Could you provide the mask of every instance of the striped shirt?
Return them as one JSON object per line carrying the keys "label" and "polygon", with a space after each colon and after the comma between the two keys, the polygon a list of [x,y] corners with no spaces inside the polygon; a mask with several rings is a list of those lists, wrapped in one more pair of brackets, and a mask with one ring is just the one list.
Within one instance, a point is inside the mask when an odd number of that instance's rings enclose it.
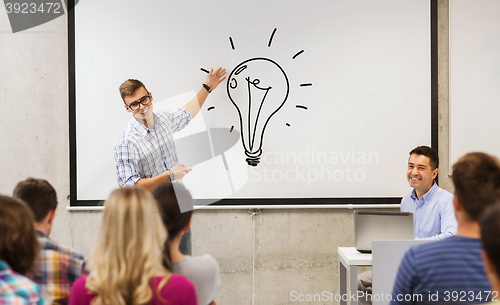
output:
{"label": "striped shirt", "polygon": [[67,304],[71,290],[71,286],[75,280],[85,273],[86,264],[83,255],[66,246],[59,244],[52,240],[42,232],[37,231],[38,239],[40,246],[40,253],[35,263],[35,273],[27,276],[39,285],[43,295],[48,297],[52,300],[53,304]]}
{"label": "striped shirt", "polygon": [[141,178],[151,178],[160,175],[172,167],[178,164],[178,159],[173,138],[173,133],[182,130],[192,119],[191,113],[185,108],[180,108],[176,111],[165,111],[161,110],[154,113],[154,129],[149,129],[132,117],[127,128],[117,143],[115,144],[114,153],[116,164],[116,174],[119,187],[135,185]]}
{"label": "striped shirt", "polygon": [[491,299],[491,287],[485,275],[484,266],[481,256],[482,245],[479,239],[457,236],[453,236],[442,240],[412,247],[406,253],[400,265],[392,295],[391,305],[408,304],[477,304],[486,302]]}
{"label": "striped shirt", "polygon": [[5,261],[0,260],[0,305],[13,305],[36,304],[46,304],[41,295],[40,288],[33,282],[27,278],[13,271]]}

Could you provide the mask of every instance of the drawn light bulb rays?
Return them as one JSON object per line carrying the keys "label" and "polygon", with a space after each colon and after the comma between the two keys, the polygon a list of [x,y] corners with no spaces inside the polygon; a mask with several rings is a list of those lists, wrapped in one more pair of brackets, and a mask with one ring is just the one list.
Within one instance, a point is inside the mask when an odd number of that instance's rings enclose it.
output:
{"label": "drawn light bulb rays", "polygon": [[[275,61],[271,59],[263,57],[255,57],[246,60],[236,65],[227,78],[227,85],[226,87],[228,96],[238,113],[240,125],[240,131],[241,139],[245,152],[247,165],[256,167],[260,162],[260,158],[262,154],[262,147],[264,139],[264,134],[270,120],[284,105],[289,98],[290,90],[290,83],[287,75],[282,67]],[[277,28],[275,27],[266,46],[271,47]],[[300,55],[304,53],[304,49],[293,55],[292,60],[294,60]],[[232,50],[235,50],[235,45],[233,39],[229,37]],[[300,87],[311,87],[312,83],[300,84]],[[307,110],[307,107],[300,105],[296,105],[297,109]],[[207,73],[209,72],[202,68],[201,70]],[[286,126],[291,127],[287,121]]]}

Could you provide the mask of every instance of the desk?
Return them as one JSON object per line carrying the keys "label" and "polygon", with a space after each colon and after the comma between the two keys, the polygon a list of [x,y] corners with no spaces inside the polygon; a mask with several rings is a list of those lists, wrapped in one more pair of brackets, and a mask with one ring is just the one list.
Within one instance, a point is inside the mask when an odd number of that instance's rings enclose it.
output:
{"label": "desk", "polygon": [[[364,254],[359,252],[353,247],[338,247],[339,271],[339,291],[341,298],[340,305],[347,305],[346,299],[350,299],[350,305],[358,305],[357,298],[354,302],[350,297],[352,294],[357,295],[357,274],[358,266],[372,266],[372,254]],[[349,294],[346,288],[346,270],[349,275]],[[348,297],[341,297],[345,295]]]}

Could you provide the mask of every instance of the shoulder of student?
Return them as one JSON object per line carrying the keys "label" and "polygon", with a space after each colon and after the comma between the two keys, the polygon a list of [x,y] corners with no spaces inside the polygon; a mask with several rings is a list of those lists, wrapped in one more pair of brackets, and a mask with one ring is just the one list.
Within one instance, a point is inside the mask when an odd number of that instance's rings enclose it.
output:
{"label": "shoulder of student", "polygon": [[69,263],[78,266],[85,266],[86,263],[83,254],[77,251],[70,247],[47,238],[43,237],[39,237],[39,240],[41,251],[54,251],[59,253],[63,255]]}
{"label": "shoulder of student", "polygon": [[220,268],[216,260],[209,254],[205,254],[200,256],[188,256],[183,260],[175,264],[174,265],[174,272],[180,272],[181,274],[185,274],[189,277],[191,271],[195,271],[197,276],[202,277],[212,278],[219,275]]}
{"label": "shoulder of student", "polygon": [[422,244],[413,246],[409,249],[410,254],[415,264],[423,263],[422,261],[432,260],[436,261],[440,258],[449,257],[450,252],[454,252],[452,249],[463,247],[463,238],[455,236],[451,236],[440,240],[431,241],[427,243]]}

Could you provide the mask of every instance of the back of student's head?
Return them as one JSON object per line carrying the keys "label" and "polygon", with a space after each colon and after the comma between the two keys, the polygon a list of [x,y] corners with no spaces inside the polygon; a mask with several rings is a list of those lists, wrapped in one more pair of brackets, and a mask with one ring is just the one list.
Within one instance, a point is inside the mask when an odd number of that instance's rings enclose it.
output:
{"label": "back of student's head", "polygon": [[33,223],[33,214],[25,203],[15,198],[0,195],[0,260],[4,261],[16,272],[20,274],[25,274],[33,270],[34,263],[37,255],[39,246]]}
{"label": "back of student's head", "polygon": [[410,157],[412,154],[421,155],[428,157],[430,160],[430,165],[432,170],[433,170],[439,167],[439,158],[437,153],[433,148],[426,146],[418,146],[409,152]]}
{"label": "back of student's head", "polygon": [[91,263],[94,268],[87,279],[87,287],[97,294],[96,300],[97,304],[141,304],[149,302],[153,296],[149,286],[149,282],[157,270],[164,270],[161,264],[163,245],[167,235],[160,216],[157,203],[148,191],[140,187],[134,186],[116,189],[105,202],[102,222]]}
{"label": "back of student's head", "polygon": [[488,210],[481,218],[480,224],[481,232],[481,239],[484,251],[485,251],[490,261],[494,267],[496,275],[496,277],[500,279],[500,213],[500,200],[495,206]]}
{"label": "back of student's head", "polygon": [[57,208],[57,197],[55,189],[46,180],[31,178],[25,180],[18,183],[13,192],[13,196],[21,199],[28,204],[34,215],[36,222],[42,222],[49,213],[51,211]]}
{"label": "back of student's head", "polygon": [[480,152],[473,152],[463,156],[453,165],[452,172],[452,179],[455,189],[455,193],[465,211],[470,219],[477,222],[486,209],[496,203],[500,198],[500,161],[495,156]]}
{"label": "back of student's head", "polygon": [[[193,200],[190,193],[183,185],[178,183],[174,184],[170,182],[166,182],[157,186],[152,193],[157,201],[162,212],[162,219],[167,229],[170,240],[174,238],[188,225],[192,215]],[[181,213],[179,202],[184,206],[188,206],[190,210],[183,213]]]}

